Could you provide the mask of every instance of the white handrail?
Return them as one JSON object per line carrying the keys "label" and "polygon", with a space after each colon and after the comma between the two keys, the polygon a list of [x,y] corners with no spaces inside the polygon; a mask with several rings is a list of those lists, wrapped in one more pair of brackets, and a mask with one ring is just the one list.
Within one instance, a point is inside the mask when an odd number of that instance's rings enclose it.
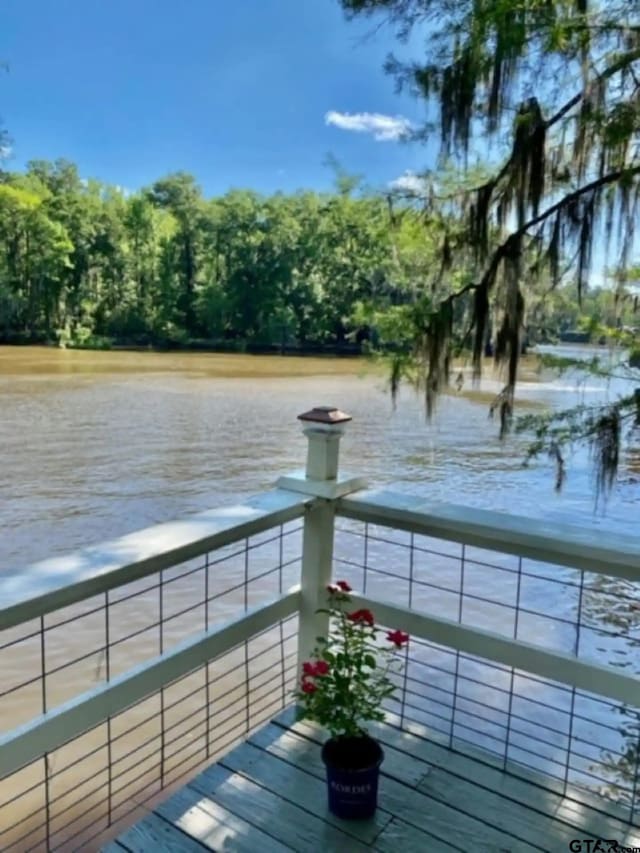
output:
{"label": "white handrail", "polygon": [[590,529],[462,506],[439,503],[381,489],[369,489],[337,500],[336,512],[340,516],[508,554],[512,554],[580,570],[589,571],[640,582],[640,540],[634,537],[611,533],[598,528]]}
{"label": "white handrail", "polygon": [[86,548],[73,554],[49,559],[18,571],[5,573],[0,578],[0,631],[122,585],[145,577],[231,543],[303,516],[306,505],[312,501],[310,497],[280,489],[276,489],[248,498],[243,504],[206,511],[183,520],[161,524],[132,533],[107,543]]}
{"label": "white handrail", "polygon": [[408,632],[411,636],[416,637],[481,658],[485,659],[571,686],[617,701],[637,706],[640,700],[640,678],[622,672],[614,667],[588,662],[567,654],[551,650],[489,631],[465,626],[451,620],[430,616],[408,608],[389,604],[369,597],[352,594],[353,607],[371,609],[379,623]]}
{"label": "white handrail", "polygon": [[67,703],[12,730],[0,737],[0,776],[5,777],[47,753],[52,752],[64,744],[158,691],[163,687],[222,655],[249,639],[295,614],[299,609],[300,590],[296,587],[277,599],[250,611],[222,626],[184,642],[168,652],[127,671],[90,691],[75,697]]}

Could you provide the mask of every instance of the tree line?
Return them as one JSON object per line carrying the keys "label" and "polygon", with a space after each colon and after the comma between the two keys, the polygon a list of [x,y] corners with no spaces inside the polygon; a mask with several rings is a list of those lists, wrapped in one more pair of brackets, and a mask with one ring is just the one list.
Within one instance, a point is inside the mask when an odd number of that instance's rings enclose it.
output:
{"label": "tree line", "polygon": [[358,306],[372,300],[379,304],[408,301],[412,290],[408,283],[413,256],[424,252],[417,211],[407,207],[399,227],[391,229],[389,201],[382,196],[358,192],[355,181],[340,178],[334,193],[303,192],[265,196],[239,189],[215,198],[205,198],[193,175],[180,172],[158,180],[150,187],[131,194],[98,181],[83,179],[72,162],[31,161],[25,171],[0,173],[0,340],[7,342],[57,342],[61,344],[99,346],[115,343],[151,345],[225,344],[229,347],[340,344],[369,334]]}

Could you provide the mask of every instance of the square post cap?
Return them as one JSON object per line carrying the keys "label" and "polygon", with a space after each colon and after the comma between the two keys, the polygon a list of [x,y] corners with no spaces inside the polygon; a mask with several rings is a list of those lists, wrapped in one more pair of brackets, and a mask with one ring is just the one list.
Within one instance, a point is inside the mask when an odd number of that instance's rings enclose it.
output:
{"label": "square post cap", "polygon": [[298,419],[303,422],[304,425],[311,424],[321,425],[327,427],[344,424],[352,420],[352,416],[349,415],[332,406],[318,406],[302,414],[298,415]]}

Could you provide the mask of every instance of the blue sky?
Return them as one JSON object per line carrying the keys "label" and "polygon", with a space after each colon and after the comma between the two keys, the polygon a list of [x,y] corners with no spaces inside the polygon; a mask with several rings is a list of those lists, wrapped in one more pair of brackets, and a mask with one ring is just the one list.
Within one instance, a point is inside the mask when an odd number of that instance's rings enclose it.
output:
{"label": "blue sky", "polygon": [[423,147],[396,141],[404,121],[421,122],[422,106],[408,95],[399,95],[381,67],[388,52],[398,45],[386,26],[374,34],[372,21],[347,22],[336,0],[83,0],[4,0],[0,36],[0,58],[9,64],[9,73],[0,76],[0,116],[13,138],[13,155],[7,167],[19,170],[29,159],[65,157],[77,162],[82,174],[134,190],[171,171],[184,170],[194,173],[208,195],[219,194],[233,187],[247,187],[260,191],[331,188],[333,176],[323,163],[330,151],[349,172],[363,173],[369,185],[379,189],[407,171],[417,171],[426,165]]}

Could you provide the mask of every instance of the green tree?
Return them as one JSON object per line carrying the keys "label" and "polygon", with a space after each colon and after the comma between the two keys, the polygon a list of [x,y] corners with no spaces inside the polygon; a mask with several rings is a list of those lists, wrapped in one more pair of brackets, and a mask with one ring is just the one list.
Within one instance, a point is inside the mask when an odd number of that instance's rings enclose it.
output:
{"label": "green tree", "polygon": [[183,173],[171,175],[132,195],[93,179],[82,179],[73,163],[41,160],[30,163],[25,173],[6,173],[0,178],[6,226],[0,236],[0,250],[5,253],[0,278],[4,336],[56,337],[67,345],[104,346],[111,342],[192,345],[202,336],[215,343],[231,337],[251,346],[299,344],[303,346],[344,341],[366,332],[367,322],[354,306],[384,303],[390,293],[395,301],[406,288],[405,278],[415,273],[420,249],[416,246],[414,260],[403,265],[396,262],[406,246],[417,241],[419,212],[399,203],[392,215],[404,224],[393,233],[389,230],[390,212],[386,199],[363,192],[358,181],[341,174],[336,193],[263,196],[239,189],[219,198],[204,199],[193,177]]}
{"label": "green tree", "polygon": [[196,303],[198,291],[202,244],[203,202],[201,191],[193,176],[183,172],[179,172],[155,182],[149,193],[149,197],[157,206],[170,212],[176,220],[178,227],[175,237],[178,246],[177,259],[177,269],[179,288],[177,307],[182,317],[186,331],[190,334],[194,334],[198,331],[196,321]]}
{"label": "green tree", "polygon": [[11,184],[0,184],[0,302],[5,336],[12,330],[35,339],[41,329],[47,337],[51,337],[54,325],[58,322],[61,309],[62,283],[70,265],[70,255],[73,247],[63,226],[49,218],[46,211],[46,193]]}
{"label": "green tree", "polygon": [[61,325],[72,335],[89,333],[93,325],[93,314],[100,297],[100,282],[94,267],[94,251],[100,228],[99,224],[102,202],[94,187],[90,190],[86,182],[81,180],[76,166],[65,160],[58,160],[53,163],[46,161],[32,161],[27,168],[27,178],[40,182],[49,192],[45,205],[48,217],[64,228],[72,244],[70,263],[63,281],[63,306],[61,314]]}

